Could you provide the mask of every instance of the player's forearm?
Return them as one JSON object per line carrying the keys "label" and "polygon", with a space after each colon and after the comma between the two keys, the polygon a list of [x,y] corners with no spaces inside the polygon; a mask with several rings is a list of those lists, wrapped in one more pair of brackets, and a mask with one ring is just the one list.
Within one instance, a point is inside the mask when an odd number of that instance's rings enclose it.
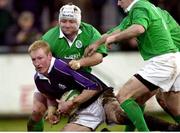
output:
{"label": "player's forearm", "polygon": [[98,46],[99,46],[105,43],[106,39],[109,35],[107,34],[103,34],[102,37],[95,42],[93,43],[96,44]]}
{"label": "player's forearm", "polygon": [[101,38],[101,39],[98,40],[94,43],[98,46],[101,46],[99,45],[104,44],[107,38],[108,37],[115,34],[120,33],[122,31],[119,29],[117,30],[116,30],[109,34],[103,34]]}
{"label": "player's forearm", "polygon": [[56,101],[56,99],[53,99],[49,97],[47,97],[47,106],[57,106],[58,105]]}
{"label": "player's forearm", "polygon": [[81,58],[79,61],[80,62],[80,66],[82,67],[93,66],[98,64],[102,62],[103,60],[103,55],[100,53],[94,53],[92,56],[88,57]]}
{"label": "player's forearm", "polygon": [[124,40],[130,39],[136,37],[137,37],[141,34],[144,33],[145,29],[144,30],[143,26],[135,24],[131,26],[130,27],[123,31],[113,35],[115,38],[114,42],[111,43],[113,43],[118,42]]}
{"label": "player's forearm", "polygon": [[73,104],[77,106],[87,101],[97,94],[99,91],[100,90],[83,90],[81,94],[75,98],[73,100]]}
{"label": "player's forearm", "polygon": [[55,113],[57,109],[57,105],[58,105],[56,101],[56,99],[52,98],[47,96],[47,107],[48,109],[47,110],[48,116],[53,115]]}
{"label": "player's forearm", "polygon": [[114,31],[110,34],[108,35],[114,35],[119,33],[122,32],[120,29],[118,29]]}
{"label": "player's forearm", "polygon": [[48,106],[48,110],[47,111],[48,115],[54,115],[52,114],[56,113],[57,107],[55,106]]}

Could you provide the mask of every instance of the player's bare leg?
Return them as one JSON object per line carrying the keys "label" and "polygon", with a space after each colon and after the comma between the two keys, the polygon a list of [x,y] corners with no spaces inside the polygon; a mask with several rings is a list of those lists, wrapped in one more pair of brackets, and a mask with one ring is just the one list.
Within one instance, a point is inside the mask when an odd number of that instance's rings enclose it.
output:
{"label": "player's bare leg", "polygon": [[27,126],[27,130],[30,131],[43,131],[44,126],[44,122],[43,118],[45,113],[47,109],[46,103],[47,103],[46,97],[40,93],[39,92],[35,92],[34,94],[33,101],[33,111],[29,120],[28,121]]}
{"label": "player's bare leg", "polygon": [[[104,101],[103,103],[105,111],[106,117],[108,123],[106,124],[113,123],[114,123],[122,125],[133,125],[132,123],[124,113],[119,107],[119,104],[117,100],[115,99],[111,90],[109,90],[108,92],[107,90],[107,95],[104,95]],[[159,118],[154,117],[145,113],[144,116],[148,126],[151,132],[152,131],[178,131],[178,130],[180,127],[180,126],[173,123],[168,122]],[[153,94],[147,94],[147,96],[151,96]],[[139,100],[140,101],[143,103],[143,99]]]}
{"label": "player's bare leg", "polygon": [[158,90],[159,89],[156,90],[147,92],[142,96],[136,98],[136,102],[138,102],[138,104],[143,105],[144,105],[147,100],[148,100],[153,96],[157,94]]}
{"label": "player's bare leg", "polygon": [[172,92],[158,92],[158,95],[156,97],[158,102],[163,109],[169,114],[170,114],[177,123],[180,124],[180,92],[176,92],[170,91]]}
{"label": "player's bare leg", "polygon": [[122,124],[127,124],[125,121],[124,117],[126,117],[123,111],[119,108],[119,104],[118,101],[111,101],[107,103],[104,105],[105,114],[106,114],[107,123],[113,123],[120,124],[124,125]]}
{"label": "player's bare leg", "polygon": [[126,113],[130,120],[131,120],[138,130],[139,131],[149,131],[149,130],[143,116],[143,114],[140,107],[139,106],[135,101],[136,98],[144,95],[148,92],[150,92],[150,90],[135,77],[133,76],[131,79],[126,82],[122,88],[120,88],[118,93],[117,98],[120,104],[121,108],[123,108],[124,112],[126,112]]}
{"label": "player's bare leg", "polygon": [[72,123],[68,123],[61,131],[65,132],[65,131],[69,132],[73,131],[74,132],[88,132],[93,131],[89,128],[78,124]]}
{"label": "player's bare leg", "polygon": [[123,114],[123,112],[119,107],[119,103],[116,98],[114,92],[113,94],[113,89],[109,89],[107,90],[103,93],[103,97],[101,98],[103,98],[102,103],[105,111],[106,117],[106,121],[109,123],[113,122],[114,123],[118,124],[122,124],[124,121],[123,117],[119,115]]}

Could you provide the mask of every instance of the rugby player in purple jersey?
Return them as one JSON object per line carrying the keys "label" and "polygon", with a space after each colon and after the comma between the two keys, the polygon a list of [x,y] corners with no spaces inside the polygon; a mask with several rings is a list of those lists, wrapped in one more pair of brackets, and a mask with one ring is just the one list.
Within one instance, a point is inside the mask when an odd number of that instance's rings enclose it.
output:
{"label": "rugby player in purple jersey", "polygon": [[[30,46],[28,51],[31,57],[33,65],[34,65],[37,72],[34,77],[34,80],[38,90],[46,96],[48,100],[44,99],[41,99],[41,103],[34,101],[37,106],[33,109],[34,119],[40,119],[45,113],[48,109],[48,116],[51,123],[55,123],[58,122],[59,117],[56,117],[56,110],[62,114],[69,114],[69,112],[78,106],[80,108],[76,112],[77,116],[72,119],[64,128],[63,131],[90,131],[95,129],[100,123],[104,121],[105,117],[104,110],[102,104],[102,98],[99,98],[103,91],[109,88],[96,77],[86,72],[80,70],[76,71],[70,68],[68,64],[68,60],[55,59],[52,55],[50,51],[49,46],[46,42],[42,41],[36,41]],[[60,99],[65,92],[75,88],[82,92],[76,97],[72,100],[61,102],[63,101],[56,101],[56,99]],[[37,109],[39,103],[41,106],[41,112],[36,111],[36,107]],[[42,106],[41,104],[45,104]]]}

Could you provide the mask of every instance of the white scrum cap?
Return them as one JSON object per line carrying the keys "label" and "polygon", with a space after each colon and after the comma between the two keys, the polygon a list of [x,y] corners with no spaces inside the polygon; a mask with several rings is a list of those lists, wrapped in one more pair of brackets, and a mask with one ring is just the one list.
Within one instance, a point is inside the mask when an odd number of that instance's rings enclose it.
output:
{"label": "white scrum cap", "polygon": [[72,4],[68,4],[63,6],[60,8],[59,16],[59,20],[64,19],[74,19],[77,21],[78,25],[79,28],[81,21],[81,12],[80,8]]}

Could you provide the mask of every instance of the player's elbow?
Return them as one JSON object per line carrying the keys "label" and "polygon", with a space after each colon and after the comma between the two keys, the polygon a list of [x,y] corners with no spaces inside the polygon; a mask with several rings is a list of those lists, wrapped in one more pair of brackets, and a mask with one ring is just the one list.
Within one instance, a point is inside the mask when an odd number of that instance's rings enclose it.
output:
{"label": "player's elbow", "polygon": [[136,25],[136,29],[135,27],[136,31],[136,34],[139,35],[144,33],[145,31],[144,27],[140,25]]}

